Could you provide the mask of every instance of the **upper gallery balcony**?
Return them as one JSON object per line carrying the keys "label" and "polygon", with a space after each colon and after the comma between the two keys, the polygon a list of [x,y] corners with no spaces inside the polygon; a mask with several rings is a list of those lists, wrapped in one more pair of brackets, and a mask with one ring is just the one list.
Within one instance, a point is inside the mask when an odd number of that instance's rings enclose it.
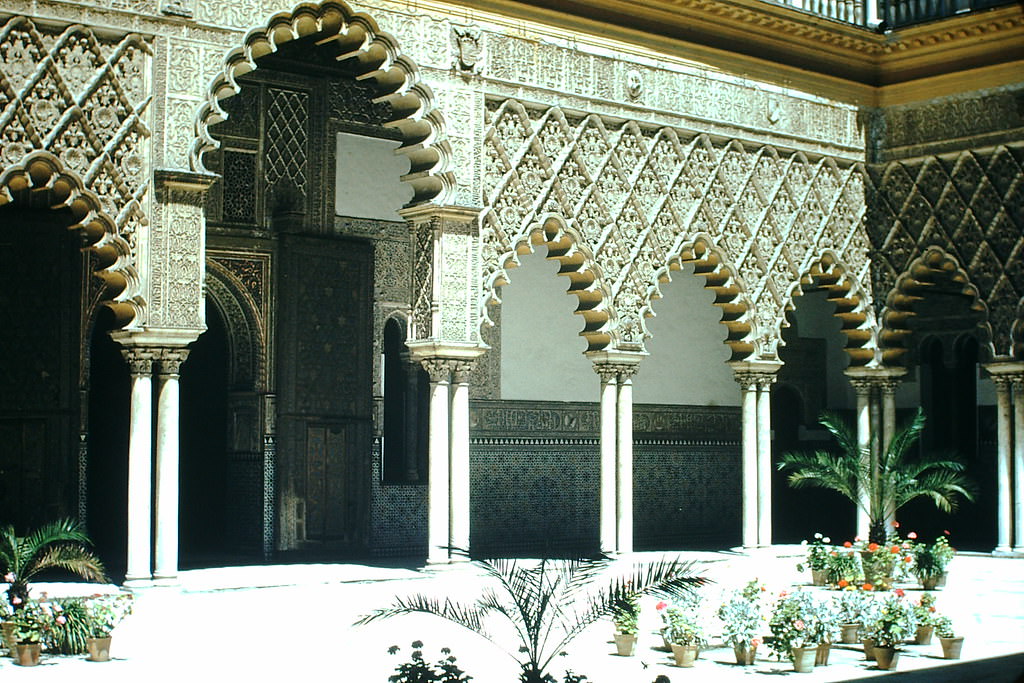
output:
{"label": "upper gallery balcony", "polygon": [[869,28],[881,32],[933,21],[945,19],[972,12],[1015,3],[1017,0],[795,0],[777,0],[777,4],[787,5],[822,17]]}

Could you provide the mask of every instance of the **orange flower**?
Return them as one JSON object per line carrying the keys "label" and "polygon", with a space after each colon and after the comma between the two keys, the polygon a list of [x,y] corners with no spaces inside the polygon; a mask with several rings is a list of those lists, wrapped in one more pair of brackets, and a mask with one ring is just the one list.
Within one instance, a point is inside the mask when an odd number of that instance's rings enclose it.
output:
{"label": "orange flower", "polygon": [[894,520],[892,523],[893,528],[899,528],[900,525],[899,522]]}
{"label": "orange flower", "polygon": [[910,556],[906,556],[902,559],[905,563],[909,563],[912,561],[912,557]]}
{"label": "orange flower", "polygon": [[870,552],[874,552],[878,550],[879,546],[877,543],[873,542],[868,545],[867,550]]}
{"label": "orange flower", "polygon": [[900,551],[900,546],[896,545],[895,545],[890,548],[890,552],[893,554],[898,554]]}
{"label": "orange flower", "polygon": [[845,541],[843,545],[847,548],[851,548],[852,547],[852,543],[849,541]]}
{"label": "orange flower", "polygon": [[841,579],[837,582],[837,586],[841,589],[846,587],[850,584],[849,583],[846,579]]}

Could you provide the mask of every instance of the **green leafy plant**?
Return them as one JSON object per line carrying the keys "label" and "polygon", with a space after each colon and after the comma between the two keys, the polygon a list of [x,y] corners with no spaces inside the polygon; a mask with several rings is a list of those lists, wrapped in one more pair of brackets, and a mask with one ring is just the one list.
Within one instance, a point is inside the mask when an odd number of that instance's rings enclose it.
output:
{"label": "green leafy plant", "polygon": [[805,539],[802,543],[807,549],[806,561],[797,565],[798,571],[802,572],[807,568],[813,571],[821,571],[827,569],[831,540],[820,533],[815,533],[813,539],[808,543]]}
{"label": "green leafy plant", "polygon": [[49,614],[43,610],[36,601],[28,601],[20,606],[9,619],[9,622],[14,624],[13,636],[16,642],[20,644],[42,643],[53,623]]}
{"label": "green leafy plant", "polygon": [[947,616],[943,615],[938,617],[934,620],[935,632],[938,637],[943,638],[951,638],[956,637],[956,632],[954,631],[952,622]]}
{"label": "green leafy plant", "polygon": [[912,422],[894,434],[887,449],[879,455],[877,465],[873,468],[869,449],[859,446],[855,430],[835,414],[824,412],[818,421],[835,437],[840,452],[788,453],[782,456],[777,468],[790,471],[788,481],[793,488],[812,486],[836,491],[863,509],[869,516],[869,540],[880,544],[886,542],[886,520],[893,518],[902,506],[919,497],[930,498],[941,511],[948,512],[955,510],[961,499],[973,500],[974,485],[964,473],[964,465],[958,458],[927,453],[914,457],[913,448],[926,424],[924,414],[919,410]]}
{"label": "green leafy plant", "polygon": [[134,596],[129,592],[120,592],[112,595],[95,595],[85,603],[87,621],[90,637],[97,638],[110,637],[112,632],[124,618],[131,614],[133,609]]}
{"label": "green leafy plant", "polygon": [[926,592],[922,594],[920,598],[912,607],[913,617],[917,626],[935,626],[937,621],[940,617],[935,606],[936,600],[934,594]]}
{"label": "green leafy plant", "polygon": [[89,548],[91,542],[79,524],[71,519],[62,519],[42,526],[23,537],[18,537],[10,524],[0,530],[0,570],[9,586],[7,593],[9,602],[16,611],[26,605],[29,597],[29,582],[40,572],[50,569],[64,569],[88,581],[107,582],[105,571],[102,564]]}
{"label": "green leafy plant", "polygon": [[815,645],[812,632],[814,614],[816,608],[813,597],[807,592],[799,590],[791,593],[784,591],[780,594],[770,617],[769,626],[772,636],[769,646],[780,660],[784,657],[792,659],[792,648]]}
{"label": "green leafy plant", "polygon": [[839,630],[840,620],[838,611],[832,597],[828,596],[824,599],[816,599],[812,600],[813,605],[809,613],[810,618],[807,627],[809,639],[815,643],[830,643],[836,640]]}
{"label": "green leafy plant", "polygon": [[836,613],[840,624],[868,624],[873,620],[875,605],[874,594],[863,590],[851,584],[840,592],[835,601]]}
{"label": "green leafy plant", "polygon": [[358,620],[356,626],[409,613],[433,614],[464,627],[500,645],[490,634],[486,626],[487,619],[493,617],[507,622],[518,635],[519,647],[516,653],[508,652],[524,667],[520,679],[523,683],[545,683],[553,679],[545,672],[553,660],[588,626],[612,615],[617,605],[629,596],[654,595],[671,599],[684,597],[708,581],[693,574],[693,563],[674,560],[632,564],[625,571],[609,557],[595,559],[543,559],[536,563],[526,563],[514,560],[473,561],[492,583],[473,603],[463,603],[448,598],[440,599],[420,594],[397,599],[392,606],[376,610]]}
{"label": "green leafy plant", "polygon": [[85,600],[73,598],[53,601],[48,604],[52,622],[46,637],[46,649],[54,654],[69,655],[83,654],[87,651],[86,639],[90,637],[89,620]]}
{"label": "green leafy plant", "polygon": [[741,590],[734,591],[728,599],[720,605],[716,615],[723,623],[722,640],[728,645],[734,647],[749,647],[755,640],[760,642],[765,625],[765,621],[761,599],[764,587],[755,580],[749,583]]}
{"label": "green leafy plant", "polygon": [[869,630],[874,641],[875,646],[884,648],[897,647],[913,633],[916,627],[912,608],[908,603],[902,590],[897,589],[884,600],[880,606],[875,619]]}
{"label": "green leafy plant", "polygon": [[861,574],[861,565],[857,553],[849,549],[834,549],[829,554],[827,564],[827,579],[830,584],[839,586],[842,582],[842,588],[855,582]]}
{"label": "green leafy plant", "polygon": [[[429,663],[424,659],[422,650],[423,642],[418,640],[411,643],[413,649],[409,661],[399,664],[394,674],[388,678],[389,683],[465,683],[473,679],[457,666],[456,659],[448,648],[441,648],[441,658],[435,663]],[[395,645],[388,649],[388,654],[395,655],[401,650]]]}
{"label": "green leafy plant", "polygon": [[638,621],[640,609],[637,596],[633,595],[625,595],[622,599],[615,604],[612,613],[612,618],[615,628],[616,633],[628,635],[636,635],[638,631]]}

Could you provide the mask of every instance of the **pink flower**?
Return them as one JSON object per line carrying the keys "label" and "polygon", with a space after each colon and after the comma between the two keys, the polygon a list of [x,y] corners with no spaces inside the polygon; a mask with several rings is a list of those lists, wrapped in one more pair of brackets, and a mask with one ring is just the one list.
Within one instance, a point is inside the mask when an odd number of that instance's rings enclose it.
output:
{"label": "pink flower", "polygon": [[660,611],[665,609],[668,606],[666,602],[662,601],[661,601],[656,604],[656,610]]}
{"label": "pink flower", "polygon": [[788,591],[784,590],[779,593],[779,598],[784,598],[788,595]]}
{"label": "pink flower", "polygon": [[908,538],[912,540],[916,539],[918,537],[917,536],[916,532],[911,531],[913,532],[908,533]]}
{"label": "pink flower", "polygon": [[67,620],[65,616],[64,615],[60,615],[56,617],[55,621],[60,625],[65,625]]}
{"label": "pink flower", "polygon": [[905,591],[902,589],[895,589],[894,593],[899,597],[901,598],[905,596]]}
{"label": "pink flower", "polygon": [[802,630],[806,627],[803,621],[799,619],[797,619],[794,623],[794,627],[798,630]]}
{"label": "pink flower", "polygon": [[13,583],[15,580],[15,575],[13,572],[9,572],[4,575],[4,581],[7,583]]}
{"label": "pink flower", "polygon": [[899,522],[894,520],[892,523],[893,528],[899,528],[900,525]]}
{"label": "pink flower", "polygon": [[14,596],[11,600],[12,605],[18,605],[22,603],[22,599],[18,596]]}
{"label": "pink flower", "polygon": [[763,641],[759,638],[756,637],[751,640],[751,646],[755,648],[761,645]]}

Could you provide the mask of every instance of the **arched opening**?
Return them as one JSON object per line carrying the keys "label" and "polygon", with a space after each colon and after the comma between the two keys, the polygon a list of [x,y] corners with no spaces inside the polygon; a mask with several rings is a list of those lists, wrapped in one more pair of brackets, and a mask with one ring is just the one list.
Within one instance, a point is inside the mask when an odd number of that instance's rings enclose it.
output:
{"label": "arched opening", "polygon": [[83,253],[80,233],[68,229],[75,221],[69,209],[51,210],[31,201],[24,203],[9,203],[0,207],[0,315],[6,329],[1,338],[3,362],[0,366],[0,483],[0,521],[13,524],[18,534],[59,517],[78,517],[80,488],[78,462],[81,407],[79,378],[82,360],[82,313]]}
{"label": "arched opening", "polygon": [[646,345],[649,355],[642,361],[634,378],[634,503],[635,549],[641,550],[725,547],[736,545],[740,534],[741,482],[734,474],[740,468],[740,393],[727,362],[732,355],[725,342],[729,329],[721,324],[722,310],[715,306],[716,294],[690,263],[672,273],[671,280],[658,284],[661,297],[656,306],[657,315],[647,320],[646,327],[651,336]]}
{"label": "arched opening", "polygon": [[227,535],[227,501],[234,499],[230,488],[243,484],[228,477],[227,409],[228,405],[228,375],[229,361],[227,331],[220,311],[208,297],[206,305],[207,331],[189,346],[189,355],[180,372],[179,549],[179,563],[182,569],[230,564],[237,561],[241,539]]}
{"label": "arched opening", "polygon": [[[788,485],[788,473],[778,471],[775,465],[786,452],[832,451],[837,447],[833,437],[817,422],[823,410],[836,413],[853,425],[854,415],[854,397],[848,380],[843,373],[851,358],[844,350],[847,340],[842,333],[844,320],[836,315],[837,308],[828,289],[807,284],[793,300],[794,307],[787,314],[788,326],[783,328],[779,356],[783,363],[772,390],[771,409],[773,436],[772,499],[773,541],[779,543],[798,543],[820,532],[838,542],[852,538],[857,509],[849,500],[833,492],[817,488],[794,489]],[[815,510],[814,515],[808,515],[807,510]]]}
{"label": "arched opening", "polygon": [[392,316],[385,324],[383,334],[382,370],[383,374],[383,435],[381,477],[384,483],[412,483],[425,481],[427,473],[427,440],[429,379],[419,363],[410,362],[405,344],[406,337],[403,324]]}
{"label": "arched opening", "polygon": [[581,336],[577,300],[567,295],[557,254],[538,251],[521,254],[518,266],[509,275],[510,284],[502,287],[497,347],[488,353],[501,353],[487,399],[474,399],[471,432],[471,549],[481,556],[549,556],[595,552],[598,546],[599,483],[597,413],[598,378],[584,353],[589,345]]}

